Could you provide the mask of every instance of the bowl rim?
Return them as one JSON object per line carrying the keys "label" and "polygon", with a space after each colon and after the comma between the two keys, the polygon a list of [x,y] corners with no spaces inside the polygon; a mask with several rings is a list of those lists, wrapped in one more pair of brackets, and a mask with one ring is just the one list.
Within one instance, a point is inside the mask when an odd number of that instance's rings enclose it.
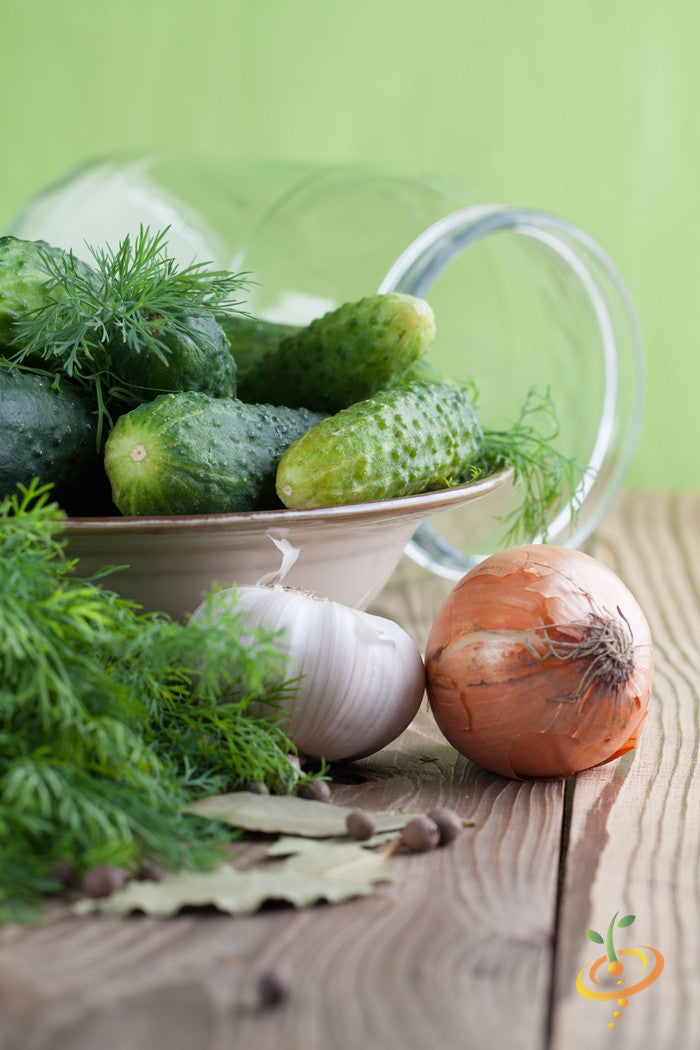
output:
{"label": "bowl rim", "polygon": [[513,477],[513,469],[508,467],[490,475],[446,489],[426,491],[414,495],[390,498],[385,500],[297,510],[285,508],[257,511],[247,511],[226,513],[141,516],[66,517],[63,530],[69,534],[149,532],[201,530],[216,532],[239,526],[270,528],[315,524],[340,524],[387,519],[399,519],[403,516],[416,517],[427,516],[480,498],[504,487]]}

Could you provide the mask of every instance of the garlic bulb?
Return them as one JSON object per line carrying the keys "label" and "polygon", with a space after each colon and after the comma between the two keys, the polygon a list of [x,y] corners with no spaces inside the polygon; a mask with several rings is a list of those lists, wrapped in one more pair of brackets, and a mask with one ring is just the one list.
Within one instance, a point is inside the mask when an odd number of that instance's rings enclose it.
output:
{"label": "garlic bulb", "polygon": [[[278,645],[288,658],[285,678],[296,679],[293,693],[274,708],[285,712],[284,723],[286,733],[302,754],[331,761],[358,758],[374,753],[398,737],[416,716],[424,693],[425,680],[422,656],[408,634],[391,620],[276,584],[272,586],[240,586],[220,593],[218,602],[234,602],[252,629],[258,627],[281,632]],[[260,704],[257,712],[270,713]]]}

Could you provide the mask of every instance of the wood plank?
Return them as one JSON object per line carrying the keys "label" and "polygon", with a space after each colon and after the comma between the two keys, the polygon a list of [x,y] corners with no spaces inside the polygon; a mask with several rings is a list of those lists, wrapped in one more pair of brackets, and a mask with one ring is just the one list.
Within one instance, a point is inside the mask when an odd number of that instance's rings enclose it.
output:
{"label": "wood plank", "polygon": [[[137,916],[120,923],[97,918],[76,919],[57,909],[50,925],[33,930],[10,927],[0,930],[0,996],[4,1022],[0,1036],[1,1050],[138,1050],[167,1045],[170,1050],[254,1047],[258,1050],[355,1050],[359,1046],[420,1050],[437,1045],[446,1050],[480,1050],[506,1044],[514,1050],[542,1050],[550,983],[563,791],[559,783],[516,784],[474,768],[444,743],[426,710],[396,745],[339,773],[333,796],[342,805],[426,810],[436,804],[448,804],[476,822],[451,847],[423,855],[396,856],[396,878],[366,899],[300,911],[277,907],[251,917],[185,916],[161,922]],[[254,1009],[257,976],[273,966],[289,976],[290,998],[275,1010]],[[432,619],[428,600],[416,604]]]}
{"label": "wood plank", "polygon": [[[654,640],[656,664],[654,692],[647,723],[637,751],[617,764],[578,776],[573,802],[557,958],[557,973],[552,1050],[588,1050],[610,1035],[617,1050],[643,1046],[696,1050],[700,1025],[700,780],[697,775],[698,733],[698,684],[700,680],[700,496],[656,497],[652,494],[625,495],[599,529],[593,552],[609,563],[634,591],[649,620]],[[616,911],[637,915],[634,924],[618,933],[619,947],[652,946],[665,956],[664,972],[651,986],[630,997],[618,1020],[612,1017],[614,1004],[586,999],[574,990],[577,972],[601,953],[583,934],[587,926],[603,932]]]}

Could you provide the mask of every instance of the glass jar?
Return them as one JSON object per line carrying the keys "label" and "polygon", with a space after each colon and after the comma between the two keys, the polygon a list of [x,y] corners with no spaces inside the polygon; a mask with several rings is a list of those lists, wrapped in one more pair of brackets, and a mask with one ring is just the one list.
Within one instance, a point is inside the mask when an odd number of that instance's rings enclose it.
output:
{"label": "glass jar", "polygon": [[[555,512],[547,530],[548,541],[580,547],[603,517],[624,479],[637,444],[643,406],[643,355],[636,314],[627,289],[613,262],[591,236],[570,222],[553,214],[481,200],[464,183],[401,167],[220,161],[157,155],[101,159],[74,170],[26,205],[9,229],[15,236],[44,239],[86,257],[85,245],[113,244],[145,223],[155,230],[168,226],[169,252],[183,264],[198,261],[248,274],[245,310],[267,319],[304,323],[345,301],[379,291],[399,290],[427,298],[436,313],[438,335],[429,360],[456,378],[476,384],[480,418],[488,428],[505,429],[515,421],[529,390],[550,395],[561,423],[557,447],[585,470],[575,499],[579,511],[572,522],[570,505]],[[421,524],[406,549],[412,559],[446,578],[458,579],[474,561],[502,543],[503,521],[518,495],[511,493],[500,509],[466,537],[460,533],[459,510]]]}

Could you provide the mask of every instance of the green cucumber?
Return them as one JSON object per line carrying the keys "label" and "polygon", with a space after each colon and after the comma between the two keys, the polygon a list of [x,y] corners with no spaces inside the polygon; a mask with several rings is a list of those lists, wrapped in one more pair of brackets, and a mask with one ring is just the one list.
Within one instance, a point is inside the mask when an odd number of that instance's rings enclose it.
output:
{"label": "green cucumber", "polygon": [[276,488],[280,500],[291,509],[331,506],[392,498],[450,486],[466,479],[470,461],[478,454],[481,442],[481,431],[473,405],[467,396],[454,384],[431,379],[408,381],[386,389],[323,420],[294,442],[281,457],[277,472]]}
{"label": "green cucumber", "polygon": [[[56,258],[67,254],[61,249],[53,246],[42,240],[28,241],[9,235],[0,237],[0,348],[16,350],[20,348],[14,330],[15,322],[61,297],[60,291],[56,290],[49,294],[44,286],[50,277],[42,257],[46,255]],[[74,257],[73,263],[79,272],[90,272],[90,267]]]}
{"label": "green cucumber", "polygon": [[220,314],[217,319],[225,334],[237,368],[239,390],[244,389],[249,374],[266,354],[278,347],[282,340],[298,331],[302,326],[269,321],[241,313]]}
{"label": "green cucumber", "polygon": [[247,401],[302,406],[328,414],[336,412],[368,397],[388,385],[424,354],[435,338],[435,319],[431,307],[422,299],[404,293],[392,292],[368,296],[356,302],[348,302],[289,335],[257,360],[239,384],[239,397]]}
{"label": "green cucumber", "polygon": [[195,391],[161,395],[120,416],[107,437],[104,463],[116,507],[127,516],[225,513],[264,509],[279,506],[274,487],[276,467],[282,453],[295,439],[323,418],[305,409],[278,408],[267,405],[250,405],[233,398],[213,398]]}
{"label": "green cucumber", "polygon": [[68,380],[64,379],[57,390],[50,378],[2,366],[0,370],[0,499],[15,493],[18,484],[28,485],[33,478],[53,485],[52,496],[67,514],[82,516],[107,513],[108,492],[101,454],[98,449],[94,408]]}
{"label": "green cucumber", "polygon": [[133,398],[149,401],[162,392],[199,391],[214,397],[236,397],[236,362],[231,354],[227,338],[221,326],[213,317],[188,315],[180,319],[179,325],[165,325],[160,317],[153,317],[152,331],[163,345],[162,351],[158,352],[147,346],[129,346],[119,339],[112,340],[108,346],[108,367],[119,382],[127,385]]}

